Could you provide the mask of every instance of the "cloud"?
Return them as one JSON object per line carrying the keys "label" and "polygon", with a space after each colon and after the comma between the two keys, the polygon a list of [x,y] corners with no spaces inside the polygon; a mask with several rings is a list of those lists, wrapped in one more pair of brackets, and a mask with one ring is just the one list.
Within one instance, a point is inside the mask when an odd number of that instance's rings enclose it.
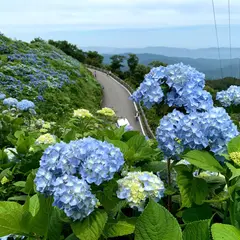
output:
{"label": "cloud", "polygon": [[[44,25],[48,29],[70,26],[69,28],[88,29],[134,28],[144,28],[167,27],[183,26],[204,25],[213,24],[212,4],[210,0],[113,0],[40,0],[23,0],[19,1],[13,0],[9,0],[1,2],[0,15],[0,29],[11,27],[15,29],[27,29],[28,26],[35,26],[39,28]],[[228,16],[227,1],[223,0],[215,0],[215,4],[218,24],[228,24]],[[240,23],[240,0],[231,0],[231,16],[233,24]]]}

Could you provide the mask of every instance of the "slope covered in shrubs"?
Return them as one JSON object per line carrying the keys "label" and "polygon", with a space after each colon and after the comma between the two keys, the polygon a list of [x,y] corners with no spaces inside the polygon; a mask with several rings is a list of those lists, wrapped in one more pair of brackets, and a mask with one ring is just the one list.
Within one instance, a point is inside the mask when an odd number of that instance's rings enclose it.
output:
{"label": "slope covered in shrubs", "polygon": [[55,121],[60,119],[63,120],[73,112],[73,109],[84,108],[91,110],[99,109],[101,97],[101,90],[100,86],[85,68],[76,60],[72,58],[53,46],[43,41],[33,42],[30,44],[20,41],[14,41],[0,34],[0,91],[8,97],[13,97],[19,100],[26,99],[33,101],[37,107],[36,110],[41,117]]}

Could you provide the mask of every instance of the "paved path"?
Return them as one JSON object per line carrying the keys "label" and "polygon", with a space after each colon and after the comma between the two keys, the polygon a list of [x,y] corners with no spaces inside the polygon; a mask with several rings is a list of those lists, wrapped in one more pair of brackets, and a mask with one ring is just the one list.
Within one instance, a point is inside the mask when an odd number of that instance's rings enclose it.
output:
{"label": "paved path", "polygon": [[[108,107],[114,109],[115,112],[118,117],[123,117],[127,118],[130,124],[134,129],[134,130],[138,130],[142,132],[140,125],[135,119],[135,115],[136,111],[133,103],[130,99],[129,101],[129,96],[130,96],[126,89],[121,86],[118,82],[111,77],[106,75],[105,73],[98,71],[96,71],[97,79],[98,82],[104,87],[103,92],[104,95],[103,100],[103,107]],[[88,69],[93,72],[95,71],[95,70]]]}

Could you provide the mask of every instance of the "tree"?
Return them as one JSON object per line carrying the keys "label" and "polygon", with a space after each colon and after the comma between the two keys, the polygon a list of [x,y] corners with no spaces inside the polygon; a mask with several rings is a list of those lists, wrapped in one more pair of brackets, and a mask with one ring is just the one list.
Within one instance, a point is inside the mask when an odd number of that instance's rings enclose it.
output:
{"label": "tree", "polygon": [[160,61],[156,60],[154,61],[153,61],[147,65],[151,67],[151,68],[156,67],[162,66],[166,67],[168,65]]}
{"label": "tree", "polygon": [[81,62],[85,62],[85,53],[75,45],[72,44],[66,41],[59,41],[49,40],[48,43],[58,48],[64,52],[68,55],[76,59]]}
{"label": "tree", "polygon": [[121,67],[125,66],[123,64],[123,62],[125,58],[125,56],[118,55],[114,55],[110,57],[111,61],[110,67],[112,71],[116,73],[120,73],[121,71]]}
{"label": "tree", "polygon": [[144,79],[144,76],[148,73],[150,72],[150,67],[146,66],[142,64],[138,64],[136,68],[135,69],[133,77],[133,81],[134,81],[133,83],[137,88]]}
{"label": "tree", "polygon": [[102,67],[102,65],[104,57],[101,55],[96,51],[90,51],[86,53],[86,58],[85,62],[90,65],[98,67]]}
{"label": "tree", "polygon": [[139,58],[135,55],[137,54],[132,54],[130,53],[128,58],[127,61],[129,69],[131,74],[133,74],[139,62]]}

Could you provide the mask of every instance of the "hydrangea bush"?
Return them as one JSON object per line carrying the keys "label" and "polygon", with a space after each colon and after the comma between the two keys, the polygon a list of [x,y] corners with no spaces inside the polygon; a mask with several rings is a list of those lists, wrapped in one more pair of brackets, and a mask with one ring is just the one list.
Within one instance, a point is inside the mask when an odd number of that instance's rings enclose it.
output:
{"label": "hydrangea bush", "polygon": [[[120,150],[111,144],[88,137],[81,140],[72,141],[68,144],[64,143],[58,143],[46,149],[40,161],[40,167],[36,175],[35,183],[38,191],[47,195],[54,195],[54,205],[64,210],[65,214],[75,220],[82,219],[87,216],[93,211],[97,201],[96,197],[91,193],[90,184],[94,184],[99,185],[106,181],[111,180],[116,172],[119,172],[124,163],[123,155]],[[77,177],[79,173],[79,178]]]}
{"label": "hydrangea bush", "polygon": [[218,100],[221,104],[224,107],[228,107],[232,105],[239,105],[240,103],[240,87],[238,86],[231,86],[226,90],[225,90],[218,92],[216,96],[216,100]]}

